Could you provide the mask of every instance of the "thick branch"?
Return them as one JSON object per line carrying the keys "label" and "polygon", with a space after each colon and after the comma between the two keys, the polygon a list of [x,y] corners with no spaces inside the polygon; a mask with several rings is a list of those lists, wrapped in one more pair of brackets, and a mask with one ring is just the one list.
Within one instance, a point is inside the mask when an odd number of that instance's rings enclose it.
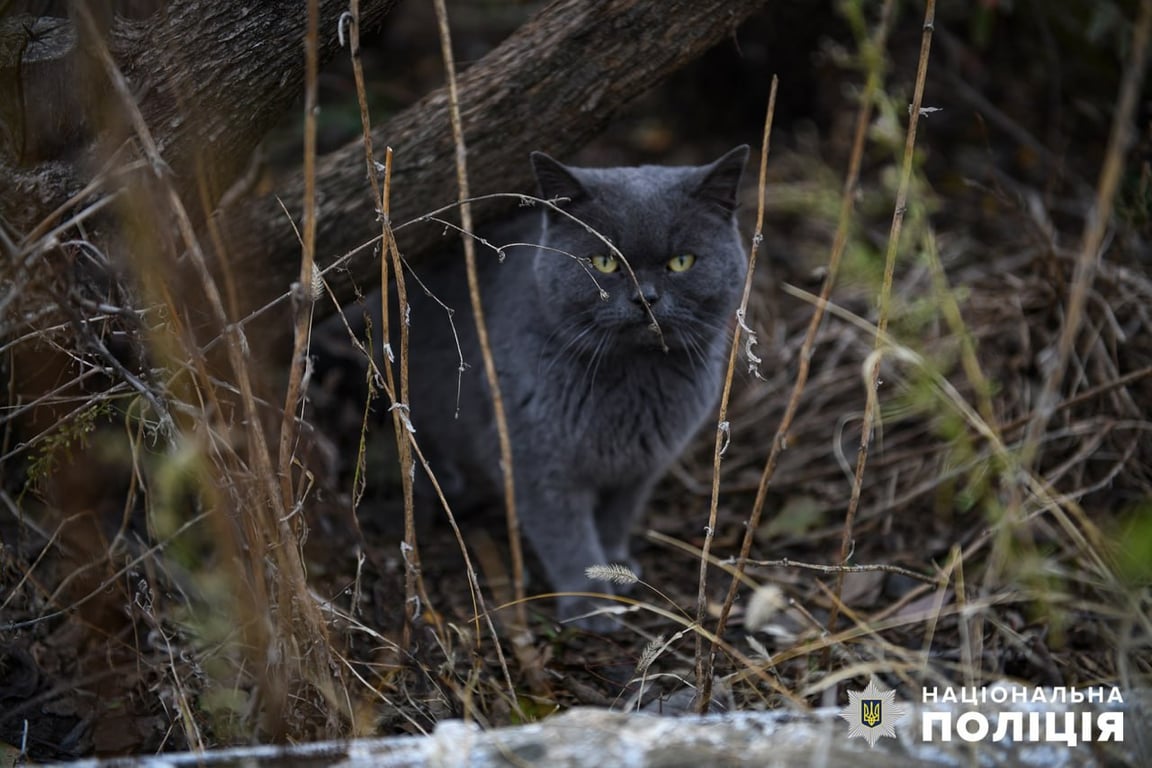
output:
{"label": "thick branch", "polygon": [[[461,75],[459,82],[472,194],[530,190],[529,151],[536,149],[563,156],[577,149],[603,129],[615,114],[638,95],[730,34],[741,21],[766,4],[765,0],[557,0],[539,13],[499,47]],[[391,203],[393,222],[401,223],[455,200],[454,156],[445,89],[433,93],[373,132],[374,146],[395,148]],[[297,219],[296,205],[302,197],[302,179],[296,176],[276,191],[276,196],[251,202],[227,214],[233,265],[247,289],[249,306],[255,307],[280,294],[296,279],[298,242],[278,200],[283,200]],[[322,265],[380,234],[359,140],[326,157],[319,168],[320,205],[317,261]],[[401,248],[411,260],[441,240],[442,226],[421,225],[401,232]],[[366,258],[354,261],[349,272],[329,275],[340,298],[351,298],[350,278],[366,282],[377,268]]]}

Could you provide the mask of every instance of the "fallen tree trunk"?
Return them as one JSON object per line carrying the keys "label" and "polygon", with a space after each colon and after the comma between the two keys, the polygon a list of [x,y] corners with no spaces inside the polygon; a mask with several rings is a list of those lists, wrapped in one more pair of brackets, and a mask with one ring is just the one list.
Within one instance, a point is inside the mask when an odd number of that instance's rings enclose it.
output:
{"label": "fallen tree trunk", "polygon": [[[531,191],[528,152],[536,149],[565,157],[603,129],[619,111],[647,89],[724,38],[768,0],[556,0],[458,79],[472,193]],[[184,0],[141,20],[116,20],[104,33],[170,172],[166,174],[197,223],[244,171],[256,143],[301,92],[303,79],[303,9],[285,0],[247,5]],[[299,221],[305,180],[298,172],[265,197],[239,200],[220,214],[223,253],[216,252],[217,275],[225,262],[241,290],[235,310],[241,317],[286,292],[298,275],[299,247],[295,230],[283,208]],[[455,201],[456,178],[446,89],[438,90],[373,131],[374,146],[394,148],[392,220],[400,223]],[[92,157],[71,162],[51,153],[76,138],[73,124],[57,140],[43,134],[35,145],[0,149],[0,171],[11,181],[0,189],[0,216],[18,240],[91,181]],[[319,261],[322,265],[380,234],[360,140],[320,160],[317,176]],[[347,5],[341,0],[321,0],[321,53],[329,57],[338,51],[337,20]],[[352,280],[369,280],[376,268],[367,257],[328,277],[341,301],[352,297]],[[86,92],[68,101],[93,120],[116,97],[93,85],[100,77],[85,76]],[[400,246],[411,261],[437,242],[443,228],[424,225],[403,231]],[[55,41],[47,58],[78,55],[68,40],[76,32],[58,20],[49,27]],[[365,0],[361,4],[362,27],[380,21],[395,0]],[[57,82],[60,72],[38,64],[44,82]],[[19,61],[3,72],[23,78],[26,74]],[[164,225],[161,216],[142,226],[145,231]],[[34,93],[38,84],[23,83],[25,93]],[[27,137],[29,130],[9,131]]]}
{"label": "fallen tree trunk", "polygon": [[[766,4],[767,0],[556,0],[459,78],[460,98],[472,194],[532,190],[528,152],[538,149],[561,157],[575,151],[603,129],[622,108],[660,80],[733,33],[739,23]],[[456,178],[446,90],[441,88],[372,132],[373,146],[394,148],[391,221],[400,224],[456,200]],[[298,274],[297,237],[281,206],[281,199],[297,221],[304,180],[299,174],[275,190],[275,195],[244,203],[225,215],[232,266],[248,292],[248,307],[256,307],[285,291]],[[322,159],[318,173],[318,259],[322,265],[381,234],[359,140]],[[401,249],[411,261],[441,240],[443,227],[424,225],[399,232]],[[351,262],[349,271],[331,272],[329,279],[341,301],[352,297],[352,280],[369,281],[378,267],[366,258]]]}

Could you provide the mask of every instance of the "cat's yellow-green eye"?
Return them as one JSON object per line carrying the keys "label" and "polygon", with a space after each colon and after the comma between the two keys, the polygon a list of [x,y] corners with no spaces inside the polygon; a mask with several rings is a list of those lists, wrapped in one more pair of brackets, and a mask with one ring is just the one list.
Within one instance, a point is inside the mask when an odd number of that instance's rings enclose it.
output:
{"label": "cat's yellow-green eye", "polygon": [[597,254],[589,258],[592,264],[600,273],[609,274],[617,271],[619,267],[619,263],[615,256],[609,255]]}
{"label": "cat's yellow-green eye", "polygon": [[685,272],[693,266],[696,260],[695,255],[687,253],[678,255],[670,259],[667,266],[670,271],[677,273]]}

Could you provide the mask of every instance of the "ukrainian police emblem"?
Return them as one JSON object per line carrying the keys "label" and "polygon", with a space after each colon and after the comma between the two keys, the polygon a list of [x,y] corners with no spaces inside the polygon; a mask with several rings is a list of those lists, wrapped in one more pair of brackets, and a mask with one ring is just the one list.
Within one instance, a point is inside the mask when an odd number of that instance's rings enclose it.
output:
{"label": "ukrainian police emblem", "polygon": [[880,737],[895,738],[895,724],[906,715],[906,708],[895,703],[895,692],[891,690],[884,690],[873,677],[864,692],[849,691],[849,706],[839,714],[850,724],[849,738],[857,737],[864,738],[872,748]]}
{"label": "ukrainian police emblem", "polygon": [[861,699],[861,720],[864,725],[873,728],[881,724],[882,720],[882,712],[883,708],[881,699]]}

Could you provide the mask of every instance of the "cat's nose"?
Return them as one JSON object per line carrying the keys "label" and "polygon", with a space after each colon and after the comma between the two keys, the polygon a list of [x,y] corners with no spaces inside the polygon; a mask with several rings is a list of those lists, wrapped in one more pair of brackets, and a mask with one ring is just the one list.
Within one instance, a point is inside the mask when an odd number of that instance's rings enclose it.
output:
{"label": "cat's nose", "polygon": [[640,305],[645,302],[649,305],[653,305],[659,300],[661,293],[653,283],[642,283],[638,286],[638,290],[632,295],[632,300],[635,304]]}

